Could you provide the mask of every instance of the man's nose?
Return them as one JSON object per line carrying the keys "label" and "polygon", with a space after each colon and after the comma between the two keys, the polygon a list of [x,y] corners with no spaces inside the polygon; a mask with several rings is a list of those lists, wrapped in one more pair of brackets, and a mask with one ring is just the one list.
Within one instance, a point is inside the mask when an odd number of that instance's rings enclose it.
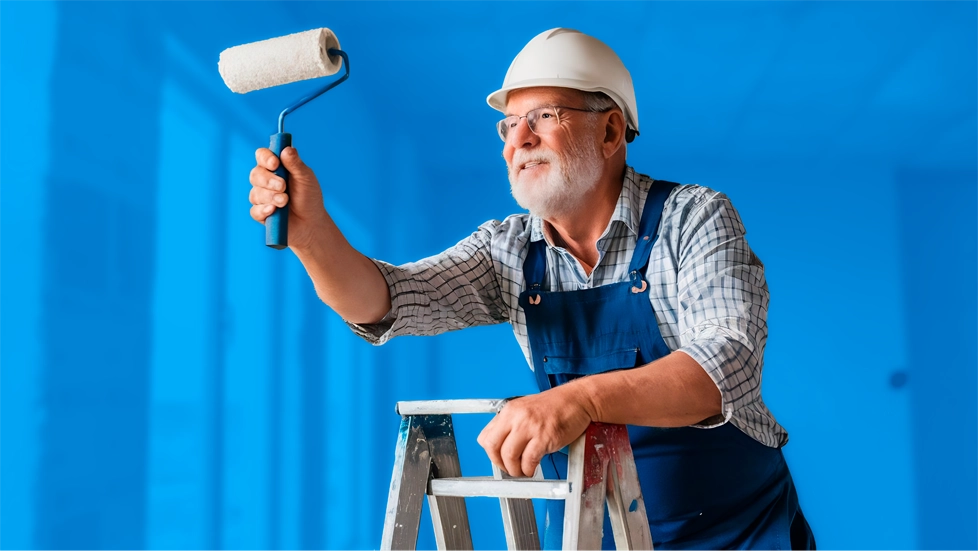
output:
{"label": "man's nose", "polygon": [[517,149],[527,147],[532,147],[539,143],[539,137],[530,129],[528,119],[524,117],[518,123],[516,127],[511,129],[509,139],[512,146]]}

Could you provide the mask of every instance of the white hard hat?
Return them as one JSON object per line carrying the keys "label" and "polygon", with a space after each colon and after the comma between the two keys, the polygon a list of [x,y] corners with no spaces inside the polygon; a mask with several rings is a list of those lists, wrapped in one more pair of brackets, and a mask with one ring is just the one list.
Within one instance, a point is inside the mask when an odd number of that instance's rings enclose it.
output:
{"label": "white hard hat", "polygon": [[637,134],[639,130],[637,107],[631,75],[615,52],[600,40],[572,29],[556,28],[541,33],[532,39],[520,52],[509,67],[502,88],[486,97],[488,104],[495,109],[504,112],[508,92],[517,89],[542,86],[570,88],[588,92],[604,92],[622,109],[629,127]]}

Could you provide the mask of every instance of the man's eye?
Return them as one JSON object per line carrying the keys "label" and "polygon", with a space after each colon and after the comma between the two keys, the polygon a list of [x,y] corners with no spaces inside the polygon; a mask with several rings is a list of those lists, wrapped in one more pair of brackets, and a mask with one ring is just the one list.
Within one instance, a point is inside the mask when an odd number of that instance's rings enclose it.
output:
{"label": "man's eye", "polygon": [[508,121],[508,124],[509,128],[514,128],[518,125],[519,119],[512,119]]}
{"label": "man's eye", "polygon": [[545,112],[540,115],[540,118],[545,119],[553,118],[554,116],[552,112]]}

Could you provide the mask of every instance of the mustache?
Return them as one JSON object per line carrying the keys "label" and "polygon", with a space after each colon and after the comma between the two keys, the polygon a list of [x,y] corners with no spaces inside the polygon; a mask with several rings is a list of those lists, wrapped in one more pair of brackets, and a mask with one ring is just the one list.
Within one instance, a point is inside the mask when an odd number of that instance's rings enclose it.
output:
{"label": "mustache", "polygon": [[553,150],[547,150],[529,151],[520,149],[516,151],[513,156],[511,163],[510,170],[515,171],[526,164],[532,162],[545,162],[553,164],[559,161],[559,158]]}

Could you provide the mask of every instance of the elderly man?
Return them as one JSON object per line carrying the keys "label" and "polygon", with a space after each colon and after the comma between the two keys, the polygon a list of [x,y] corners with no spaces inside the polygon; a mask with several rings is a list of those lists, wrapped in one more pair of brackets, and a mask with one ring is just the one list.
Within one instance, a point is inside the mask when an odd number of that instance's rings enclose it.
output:
{"label": "elderly man", "polygon": [[[272,173],[280,161],[267,149],[259,149],[251,178],[251,216],[260,223],[279,206],[290,204],[290,246],[308,271],[318,293],[358,334],[377,345],[399,334],[429,335],[475,325],[510,322],[542,392],[510,401],[478,437],[491,460],[510,474],[531,476],[539,463],[547,472],[561,476],[567,460],[559,451],[579,436],[591,421],[627,424],[656,548],[815,548],[812,533],[802,513],[782,451],[788,436],[763,403],[760,392],[768,297],[762,262],[750,250],[740,218],[727,197],[708,188],[654,180],[626,165],[626,146],[640,131],[631,76],[611,48],[594,38],[570,29],[552,29],[532,39],[512,63],[501,90],[489,95],[488,104],[506,114],[498,126],[514,198],[530,212],[483,224],[476,232],[441,254],[399,267],[365,257],[350,246],[325,211],[317,178],[290,147],[281,154],[291,179],[287,195],[283,181]],[[545,546],[560,542],[561,523],[554,518],[545,536]],[[561,514],[562,502],[548,502],[550,516]]]}

